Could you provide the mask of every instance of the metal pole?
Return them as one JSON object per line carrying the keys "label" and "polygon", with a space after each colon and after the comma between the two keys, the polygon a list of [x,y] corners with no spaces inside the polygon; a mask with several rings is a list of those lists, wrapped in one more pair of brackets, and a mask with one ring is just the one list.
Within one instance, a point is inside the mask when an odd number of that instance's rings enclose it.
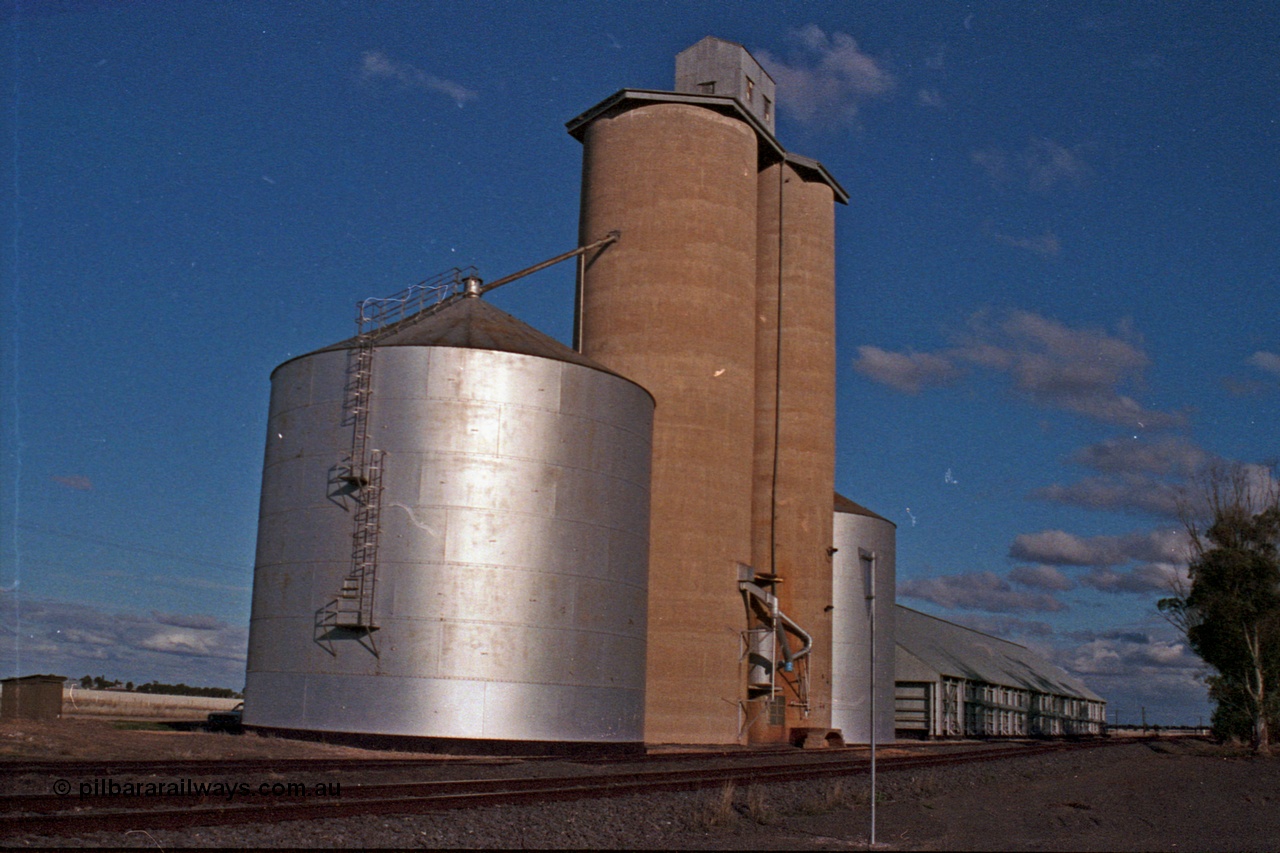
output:
{"label": "metal pole", "polygon": [[876,843],[876,638],[875,615],[875,568],[876,556],[874,552],[869,552],[859,549],[859,555],[865,566],[866,576],[865,580],[866,598],[869,615],[870,641],[869,691],[870,755],[870,846],[874,847]]}
{"label": "metal pole", "polygon": [[610,231],[607,236],[590,244],[562,254],[479,287],[478,294],[486,293],[505,284],[571,258],[610,244],[620,239],[620,231]]}

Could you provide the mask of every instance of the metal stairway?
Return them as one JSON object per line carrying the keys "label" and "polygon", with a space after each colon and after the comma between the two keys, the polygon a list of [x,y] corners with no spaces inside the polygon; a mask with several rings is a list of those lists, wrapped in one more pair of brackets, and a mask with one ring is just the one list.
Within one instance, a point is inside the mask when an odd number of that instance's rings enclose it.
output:
{"label": "metal stairway", "polygon": [[352,540],[351,570],[343,580],[333,611],[333,623],[336,627],[369,631],[377,630],[373,609],[376,581],[382,487],[382,451],[369,448],[369,416],[371,400],[373,361],[376,328],[367,328],[363,310],[348,390],[346,403],[353,432],[351,452],[345,461],[345,469],[340,476],[357,502]]}
{"label": "metal stairway", "polygon": [[379,629],[374,607],[377,577],[384,452],[369,445],[374,359],[377,342],[399,324],[416,322],[443,308],[455,298],[476,297],[492,289],[556,263],[617,241],[619,232],[611,232],[607,237],[486,285],[478,278],[474,267],[452,269],[410,287],[390,297],[365,299],[358,303],[356,346],[349,351],[348,381],[345,390],[343,425],[352,426],[352,449],[342,463],[331,470],[331,484],[341,487],[329,497],[353,498],[356,504],[353,520],[351,567],[335,596],[316,612],[316,640],[331,654],[336,654],[332,644],[335,629],[356,633],[369,651],[379,654],[371,633]]}
{"label": "metal stairway", "polygon": [[370,419],[374,358],[377,342],[388,326],[429,312],[450,297],[461,293],[467,278],[474,276],[474,270],[455,268],[386,299],[364,299],[358,306],[356,347],[352,350],[344,402],[345,424],[352,427],[352,448],[340,466],[336,478],[342,485],[342,493],[354,499],[351,566],[336,595],[320,612],[317,626],[328,641],[330,628],[352,631],[367,637],[370,650],[378,654],[371,635],[379,626],[374,609],[378,564],[378,549],[381,530],[380,515],[383,492],[384,452],[370,446]]}

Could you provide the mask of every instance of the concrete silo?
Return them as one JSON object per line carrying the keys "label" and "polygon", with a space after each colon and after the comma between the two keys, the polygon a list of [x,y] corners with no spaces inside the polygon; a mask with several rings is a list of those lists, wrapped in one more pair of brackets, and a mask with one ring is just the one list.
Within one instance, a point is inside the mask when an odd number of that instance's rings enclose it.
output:
{"label": "concrete silo", "polygon": [[645,685],[649,463],[653,400],[644,390],[475,297],[456,295],[437,306],[387,328],[371,342],[356,338],[285,362],[273,374],[251,625],[244,723],[258,729],[419,738],[478,748],[490,741],[630,747],[642,742]]}
{"label": "concrete silo", "polygon": [[647,388],[655,398],[650,560],[649,653],[645,739],[651,742],[736,742],[739,728],[741,602],[737,593],[738,565],[751,560],[751,496],[754,419],[756,179],[756,134],[743,122],[693,104],[641,101],[602,113],[579,128],[585,149],[580,234],[595,235],[603,222],[624,235],[614,246],[587,260],[580,309],[581,352]]}
{"label": "concrete silo", "polygon": [[[835,495],[834,544],[837,549],[833,560],[832,725],[841,729],[847,743],[868,743],[873,729],[871,699],[874,695],[874,730],[877,743],[891,742],[895,736],[895,666],[896,526],[888,520],[842,496]],[[875,618],[874,679],[872,675],[872,611]]]}
{"label": "concrete silo", "polygon": [[752,707],[753,741],[784,741],[791,729],[830,727],[831,661],[827,653],[831,640],[832,519],[829,506],[834,487],[835,421],[835,338],[834,189],[812,162],[789,155],[761,169],[758,182],[756,412],[753,518],[753,564],[758,572],[784,579],[775,586],[779,607],[809,633],[815,650],[805,663],[803,696],[775,696],[772,701],[789,700],[785,716]]}
{"label": "concrete silo", "polygon": [[[655,398],[646,739],[651,742],[720,743],[787,738],[792,728],[829,726],[830,499],[834,464],[834,305],[833,204],[848,197],[819,164],[787,153],[772,135],[773,82],[740,45],[709,38],[682,53],[676,64],[680,93],[625,89],[568,123],[570,132],[584,145],[581,235],[621,231],[621,240],[583,263],[578,309],[579,347],[585,355],[647,387]],[[783,612],[789,607],[803,612],[804,626]]]}

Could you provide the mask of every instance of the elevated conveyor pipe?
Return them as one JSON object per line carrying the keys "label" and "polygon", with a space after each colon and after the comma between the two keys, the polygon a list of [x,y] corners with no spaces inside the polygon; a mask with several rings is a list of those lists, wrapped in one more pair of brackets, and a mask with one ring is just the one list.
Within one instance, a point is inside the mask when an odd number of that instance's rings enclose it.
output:
{"label": "elevated conveyor pipe", "polygon": [[[784,662],[790,664],[809,655],[813,646],[812,636],[779,609],[776,596],[751,581],[739,581],[740,590],[744,595],[759,601],[773,623],[770,627],[776,629],[782,649]],[[787,629],[802,641],[802,646],[795,654],[791,653],[786,637]]]}

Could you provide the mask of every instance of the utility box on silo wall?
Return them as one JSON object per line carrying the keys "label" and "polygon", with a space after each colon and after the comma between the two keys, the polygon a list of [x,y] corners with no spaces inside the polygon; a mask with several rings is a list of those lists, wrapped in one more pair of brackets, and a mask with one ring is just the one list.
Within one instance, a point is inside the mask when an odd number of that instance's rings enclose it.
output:
{"label": "utility box on silo wall", "polygon": [[55,720],[61,718],[64,677],[52,675],[31,675],[0,680],[0,719]]}

